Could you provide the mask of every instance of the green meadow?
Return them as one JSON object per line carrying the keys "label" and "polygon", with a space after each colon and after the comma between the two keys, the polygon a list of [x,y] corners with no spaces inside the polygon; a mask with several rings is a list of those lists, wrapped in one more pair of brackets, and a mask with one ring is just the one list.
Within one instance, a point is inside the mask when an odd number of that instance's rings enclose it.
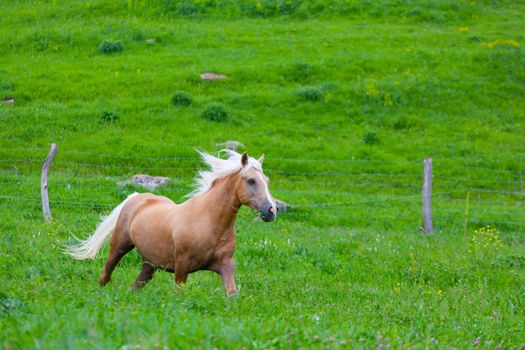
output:
{"label": "green meadow", "polygon": [[[23,1],[3,0],[0,5],[0,347],[4,349],[270,349],[337,348],[360,349],[521,349],[525,341],[525,6],[520,1],[303,0]],[[168,184],[153,191],[179,202],[192,190],[193,178],[203,166],[196,150],[217,153],[229,139],[241,142],[251,156],[265,155],[264,167],[273,196],[292,205],[272,223],[263,223],[250,209],[242,208],[237,224],[236,279],[240,294],[227,299],[219,277],[209,272],[194,272],[180,291],[175,289],[173,275],[160,270],[143,290],[134,293],[130,287],[140,270],[141,260],[137,252],[129,253],[117,267],[110,283],[102,289],[96,281],[109,251],[107,245],[94,260],[76,261],[63,254],[63,246],[90,235],[101,218],[133,191],[148,191],[136,185],[116,186],[136,173],[170,177]],[[421,209],[422,163],[425,157],[433,158],[433,235],[424,236]],[[59,146],[49,174],[49,192],[53,221],[44,222],[40,202],[40,172],[51,143]],[[202,73],[224,73],[225,79],[203,81]]]}

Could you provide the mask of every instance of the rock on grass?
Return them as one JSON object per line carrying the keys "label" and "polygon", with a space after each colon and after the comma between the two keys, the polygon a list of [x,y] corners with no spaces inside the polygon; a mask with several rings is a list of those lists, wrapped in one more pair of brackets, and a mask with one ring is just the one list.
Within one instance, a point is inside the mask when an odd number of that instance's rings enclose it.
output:
{"label": "rock on grass", "polygon": [[152,176],[144,174],[138,174],[134,175],[132,179],[123,181],[117,183],[117,186],[122,187],[132,184],[141,186],[146,188],[151,191],[154,191],[157,187],[162,186],[168,183],[169,178],[165,177],[160,177]]}

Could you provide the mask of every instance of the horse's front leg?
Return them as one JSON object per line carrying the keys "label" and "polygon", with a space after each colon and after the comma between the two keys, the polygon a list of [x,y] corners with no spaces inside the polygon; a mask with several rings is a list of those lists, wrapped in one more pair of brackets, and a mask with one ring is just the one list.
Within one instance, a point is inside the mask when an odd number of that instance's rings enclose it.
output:
{"label": "horse's front leg", "polygon": [[216,272],[220,274],[225,289],[228,296],[232,296],[238,293],[237,292],[234,276],[234,271],[235,267],[233,258],[227,258],[215,267]]}

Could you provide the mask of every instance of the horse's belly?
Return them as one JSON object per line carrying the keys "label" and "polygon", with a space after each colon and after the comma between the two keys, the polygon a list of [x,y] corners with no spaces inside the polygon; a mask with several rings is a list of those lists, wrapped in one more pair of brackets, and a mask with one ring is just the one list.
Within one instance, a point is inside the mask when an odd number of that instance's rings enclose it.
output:
{"label": "horse's belly", "polygon": [[170,270],[174,270],[174,248],[170,225],[170,216],[168,212],[171,208],[165,208],[159,204],[156,208],[146,208],[137,213],[130,226],[130,236],[133,243],[145,262],[149,263],[159,268]]}

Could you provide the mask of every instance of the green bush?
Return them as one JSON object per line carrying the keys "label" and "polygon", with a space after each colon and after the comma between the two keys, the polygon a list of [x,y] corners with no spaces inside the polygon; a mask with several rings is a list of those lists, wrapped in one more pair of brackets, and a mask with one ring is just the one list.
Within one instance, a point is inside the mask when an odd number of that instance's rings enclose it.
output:
{"label": "green bush", "polygon": [[389,123],[394,130],[405,130],[410,129],[416,126],[417,126],[417,120],[415,117],[411,116],[399,116],[401,117],[391,118],[391,119],[390,123]]}
{"label": "green bush", "polygon": [[326,92],[327,92],[339,89],[340,87],[338,83],[332,82],[324,82],[326,83],[322,83],[319,87],[321,91]]}
{"label": "green bush", "polygon": [[122,52],[124,48],[121,42],[119,41],[114,42],[106,40],[100,44],[99,48],[103,54],[110,54]]}
{"label": "green bush", "polygon": [[182,15],[183,16],[187,16],[195,14],[199,11],[199,8],[195,4],[190,1],[186,2],[184,2],[179,6],[177,10],[178,14]]}
{"label": "green bush", "polygon": [[118,120],[119,118],[115,113],[107,111],[105,111],[100,114],[100,118],[105,122],[114,122]]}
{"label": "green bush", "polygon": [[314,74],[316,69],[312,66],[306,63],[296,63],[286,68],[284,72],[284,77],[288,80],[295,82],[302,83],[308,83],[311,79]]}
{"label": "green bush", "polygon": [[315,102],[320,101],[322,100],[324,95],[321,89],[311,86],[306,86],[308,87],[303,87],[298,90],[297,93],[298,96],[301,101]]}
{"label": "green bush", "polygon": [[203,112],[201,113],[201,117],[208,120],[216,122],[224,122],[228,121],[229,117],[229,113],[228,112],[221,104],[217,103],[212,103],[208,105],[207,105]]}
{"label": "green bush", "polygon": [[188,106],[192,103],[191,97],[189,94],[183,91],[176,91],[173,97],[172,96],[172,101],[173,105],[178,106]]}
{"label": "green bush", "polygon": [[10,82],[1,78],[0,79],[0,92],[6,92],[11,90],[13,86]]}
{"label": "green bush", "polygon": [[371,145],[376,143],[379,141],[376,133],[374,132],[368,132],[363,135],[363,142],[366,144]]}

